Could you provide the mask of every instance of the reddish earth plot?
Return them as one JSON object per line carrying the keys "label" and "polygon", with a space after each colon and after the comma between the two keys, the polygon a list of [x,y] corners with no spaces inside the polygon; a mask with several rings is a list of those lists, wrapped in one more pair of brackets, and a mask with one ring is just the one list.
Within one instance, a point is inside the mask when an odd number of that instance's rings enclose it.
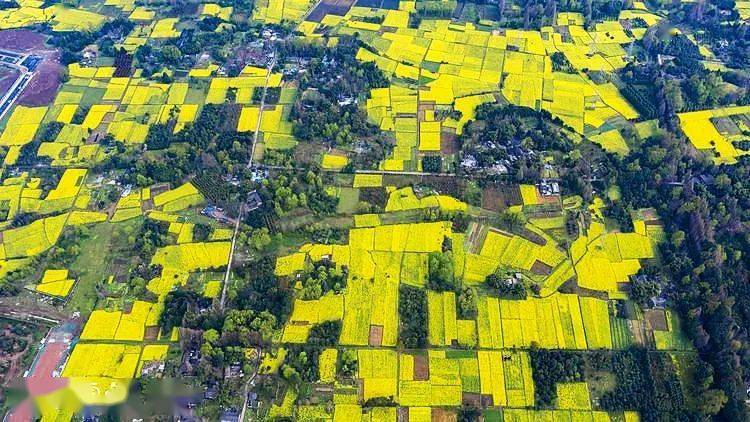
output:
{"label": "reddish earth plot", "polygon": [[32,370],[30,376],[26,378],[27,387],[30,395],[34,396],[47,394],[65,386],[68,384],[68,380],[64,378],[53,377],[53,373],[57,368],[64,355],[68,348],[68,345],[63,343],[51,343],[46,345],[43,353]]}
{"label": "reddish earth plot", "polygon": [[[66,386],[68,383],[68,378],[59,378],[53,376],[53,372],[57,369],[59,364],[64,357],[68,347],[67,343],[58,342],[46,344],[38,359],[30,370],[29,376],[25,379],[26,387],[30,397],[40,396],[48,394]],[[8,422],[23,422],[33,420],[34,408],[29,397],[23,401],[11,412],[7,418]]]}
{"label": "reddish earth plot", "polygon": [[414,356],[414,366],[413,379],[416,381],[424,381],[429,380],[429,361],[427,356],[417,355],[419,356]]}
{"label": "reddish earth plot", "polygon": [[60,78],[63,67],[59,64],[59,52],[55,51],[43,51],[34,53],[45,58],[37,68],[35,75],[19,97],[18,103],[27,106],[40,106],[49,104],[53,101],[61,82]]}
{"label": "reddish earth plot", "polygon": [[382,342],[383,334],[383,326],[379,325],[371,325],[369,335],[369,346],[381,346]]}
{"label": "reddish earth plot", "polygon": [[33,407],[31,403],[31,400],[27,398],[18,405],[8,414],[7,421],[10,422],[23,422],[33,420]]}
{"label": "reddish earth plot", "polygon": [[37,49],[43,49],[45,46],[45,36],[39,33],[24,29],[12,29],[8,30],[0,31],[0,45],[4,49],[19,52],[31,52]]}
{"label": "reddish earth plot", "polygon": [[532,273],[539,275],[547,275],[551,274],[552,268],[552,267],[547,264],[542,262],[543,261],[536,260],[530,269]]}
{"label": "reddish earth plot", "polygon": [[[39,106],[46,105],[52,102],[61,82],[60,78],[63,67],[59,63],[60,56],[59,51],[50,48],[45,45],[46,38],[44,35],[23,29],[0,31],[0,45],[3,49],[23,53],[32,54],[42,57],[43,61],[36,67],[34,76],[18,98],[18,104],[29,106]],[[0,73],[0,92],[3,92],[3,86],[4,82]],[[7,83],[13,84],[14,79]]]}

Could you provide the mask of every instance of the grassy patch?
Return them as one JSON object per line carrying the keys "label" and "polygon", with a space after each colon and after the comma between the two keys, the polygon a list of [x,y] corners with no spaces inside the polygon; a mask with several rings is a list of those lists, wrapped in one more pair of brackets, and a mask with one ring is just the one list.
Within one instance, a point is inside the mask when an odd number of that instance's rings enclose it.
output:
{"label": "grassy patch", "polygon": [[279,255],[287,254],[297,250],[302,245],[307,242],[307,238],[303,234],[297,233],[284,233],[284,236],[274,236],[272,242],[267,249],[270,251],[274,251],[274,254]]}
{"label": "grassy patch", "polygon": [[690,409],[696,410],[698,405],[698,400],[700,387],[696,383],[697,357],[696,353],[686,352],[684,353],[674,353],[670,354],[673,362],[676,368],[685,399],[686,406]]}
{"label": "grassy patch", "polygon": [[87,105],[91,105],[100,103],[103,96],[105,92],[105,90],[101,88],[87,88],[84,92],[83,97],[80,104]]}
{"label": "grassy patch", "polygon": [[597,402],[601,396],[608,392],[614,391],[616,384],[616,379],[615,375],[609,372],[597,371],[590,371],[587,369],[585,377],[591,397],[592,402]]}
{"label": "grassy patch", "polygon": [[127,237],[117,236],[117,228],[135,227],[142,223],[142,218],[137,218],[120,223],[102,223],[90,227],[90,235],[81,245],[81,251],[75,262],[69,268],[78,275],[77,283],[66,306],[66,310],[86,313],[95,308],[97,300],[97,283],[106,281],[110,274],[109,268],[115,257],[111,252],[123,249],[117,244],[127,242]]}
{"label": "grassy patch", "polygon": [[356,212],[359,201],[359,190],[355,188],[341,188],[339,199],[339,203],[337,207],[337,213],[344,214],[352,214]]}

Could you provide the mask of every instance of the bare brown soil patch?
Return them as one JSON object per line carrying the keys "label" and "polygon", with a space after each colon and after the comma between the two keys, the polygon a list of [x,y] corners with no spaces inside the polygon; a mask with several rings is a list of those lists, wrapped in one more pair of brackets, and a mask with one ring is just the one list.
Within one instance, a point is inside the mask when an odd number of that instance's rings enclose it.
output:
{"label": "bare brown soil patch", "polygon": [[464,405],[477,407],[481,407],[482,396],[478,393],[462,392],[462,404]]}
{"label": "bare brown soil patch", "polygon": [[654,209],[644,209],[640,211],[642,216],[643,216],[644,220],[648,221],[651,220],[658,220],[658,215]]}
{"label": "bare brown soil patch", "polygon": [[543,237],[537,233],[524,227],[519,230],[521,236],[534,243],[540,246],[544,246],[547,244],[547,240]]}
{"label": "bare brown soil patch", "polygon": [[540,194],[537,191],[537,196],[539,204],[550,205],[556,205],[561,204],[560,196],[558,195],[552,195],[544,196]]}
{"label": "bare brown soil patch", "polygon": [[488,187],[483,190],[481,201],[481,208],[486,209],[491,211],[500,212],[507,208],[504,201],[504,198],[500,190],[494,187]]}
{"label": "bare brown soil patch", "polygon": [[668,325],[665,311],[660,309],[652,309],[644,312],[644,317],[649,323],[652,329],[656,331],[668,331]]}
{"label": "bare brown soil patch", "polygon": [[369,333],[369,346],[382,346],[383,330],[383,326],[377,325],[371,325]]}
{"label": "bare brown soil patch", "polygon": [[441,152],[444,154],[454,154],[458,152],[458,138],[455,133],[447,132],[441,132],[441,138],[440,136],[441,146]]}
{"label": "bare brown soil patch", "polygon": [[146,211],[150,210],[154,208],[154,203],[152,198],[149,199],[142,202],[141,209],[142,211]]}
{"label": "bare brown soil patch", "polygon": [[515,185],[496,185],[485,187],[482,193],[481,207],[490,211],[501,212],[511,206],[517,205],[521,205],[522,201],[519,188]]}
{"label": "bare brown soil patch", "polygon": [[420,111],[427,110],[434,110],[435,108],[435,102],[433,101],[422,101],[424,102],[420,102],[419,107],[418,105]]}
{"label": "bare brown soil patch", "polygon": [[398,408],[398,419],[396,419],[400,422],[409,422],[409,408],[407,407],[402,407]]}
{"label": "bare brown soil patch", "polygon": [[424,381],[429,380],[429,361],[427,356],[418,355],[414,357],[414,381]]}
{"label": "bare brown soil patch", "polygon": [[432,408],[431,418],[433,422],[453,422],[457,421],[457,417],[456,413],[452,410],[440,408]]}
{"label": "bare brown soil patch", "polygon": [[551,266],[542,262],[543,261],[536,260],[530,269],[532,273],[539,275],[547,275],[551,274],[552,268]]}
{"label": "bare brown soil patch", "polygon": [[645,221],[645,223],[646,226],[650,226],[663,227],[663,223],[659,220],[649,220]]}
{"label": "bare brown soil patch", "polygon": [[154,341],[158,339],[159,328],[160,327],[156,326],[145,327],[145,331],[144,338],[146,340],[154,340]]}
{"label": "bare brown soil patch", "polygon": [[152,198],[161,193],[165,192],[169,190],[169,185],[165,183],[163,183],[152,186],[150,190],[151,196],[150,194],[151,198]]}

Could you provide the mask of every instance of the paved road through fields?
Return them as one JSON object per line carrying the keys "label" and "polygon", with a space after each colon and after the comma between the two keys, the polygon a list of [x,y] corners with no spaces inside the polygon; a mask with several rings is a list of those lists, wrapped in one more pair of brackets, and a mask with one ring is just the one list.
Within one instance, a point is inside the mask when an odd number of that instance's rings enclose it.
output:
{"label": "paved road through fields", "polygon": [[[39,57],[26,54],[22,54],[4,50],[0,50],[0,66],[10,67],[19,72],[19,76],[11,86],[8,91],[4,93],[0,93],[0,119],[2,119],[12,106],[28,84],[35,74],[34,69],[39,62]],[[30,70],[24,63],[29,59],[32,67]]]}

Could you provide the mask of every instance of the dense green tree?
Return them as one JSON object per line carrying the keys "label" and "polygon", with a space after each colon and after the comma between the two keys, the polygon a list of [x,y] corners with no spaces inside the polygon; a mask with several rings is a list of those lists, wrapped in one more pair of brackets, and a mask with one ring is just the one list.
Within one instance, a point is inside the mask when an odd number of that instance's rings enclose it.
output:
{"label": "dense green tree", "polygon": [[399,304],[400,330],[399,339],[405,348],[422,348],[426,346],[427,342],[427,300],[426,293],[423,289],[403,284],[399,288]]}
{"label": "dense green tree", "polygon": [[428,255],[428,287],[433,290],[442,291],[450,291],[456,289],[456,281],[454,277],[453,256],[449,250],[445,252],[433,252]]}

